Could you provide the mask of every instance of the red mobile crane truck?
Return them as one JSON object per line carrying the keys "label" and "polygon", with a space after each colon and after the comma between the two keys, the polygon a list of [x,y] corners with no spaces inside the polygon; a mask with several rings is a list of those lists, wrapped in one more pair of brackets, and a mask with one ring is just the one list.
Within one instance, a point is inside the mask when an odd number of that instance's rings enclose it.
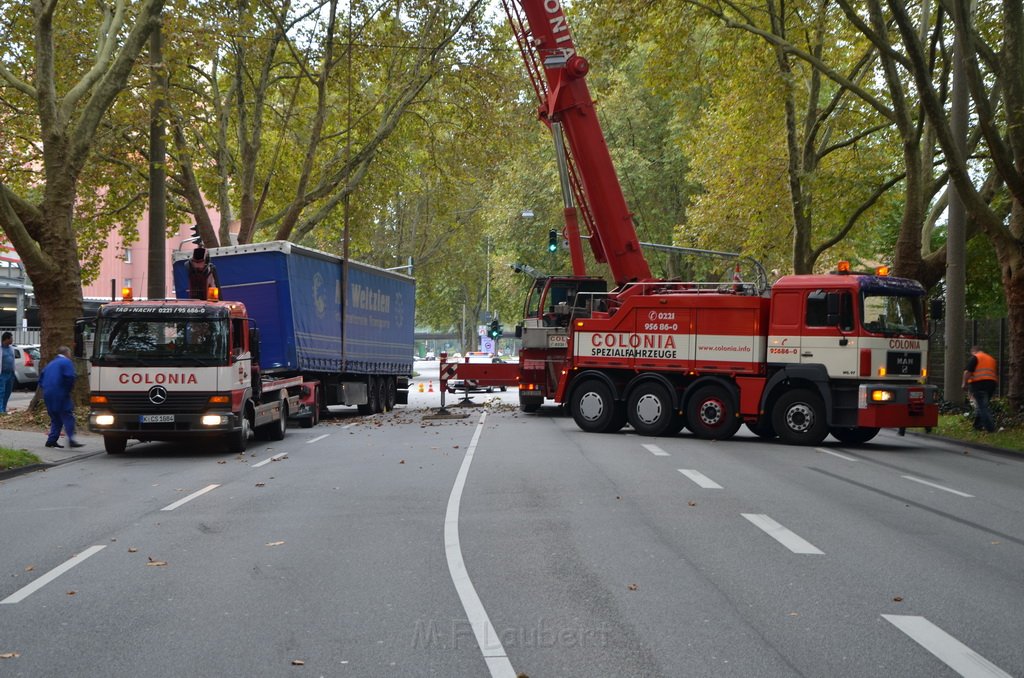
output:
{"label": "red mobile crane truck", "polygon": [[[654,279],[643,254],[584,78],[590,67],[577,53],[559,0],[502,0],[540,103],[539,118],[552,129],[561,170],[566,238],[569,244],[574,275],[537,278],[528,296],[522,325],[516,328],[522,343],[519,366],[442,365],[442,373],[488,385],[517,384],[523,411],[537,410],[546,398],[565,404],[579,427],[587,432],[613,432],[628,423],[641,435],[668,435],[687,427],[700,438],[729,439],[743,422],[757,435],[796,444],[818,445],[828,434],[849,445],[868,441],[882,428],[932,427],[938,423],[937,387],[925,385],[928,345],[924,311],[925,289],[917,282],[879,274],[853,274],[845,266],[835,275],[786,275],[769,287],[762,271],[757,283],[684,283]],[[576,205],[586,225],[595,260],[609,266],[616,288],[608,292],[604,279],[586,275]]]}

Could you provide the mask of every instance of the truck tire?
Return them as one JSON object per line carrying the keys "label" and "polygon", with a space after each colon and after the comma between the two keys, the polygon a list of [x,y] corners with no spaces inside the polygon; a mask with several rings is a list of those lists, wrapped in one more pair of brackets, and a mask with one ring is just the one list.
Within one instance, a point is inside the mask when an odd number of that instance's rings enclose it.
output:
{"label": "truck tire", "polygon": [[543,397],[539,396],[525,396],[520,393],[519,400],[519,409],[524,412],[531,413],[539,410],[543,403]]}
{"label": "truck tire", "polygon": [[765,440],[771,440],[776,437],[776,433],[771,421],[771,415],[765,414],[755,424],[747,423],[746,426],[751,432],[758,437]]}
{"label": "truck tire", "polygon": [[317,386],[314,393],[314,399],[311,408],[312,411],[310,417],[305,417],[299,420],[301,428],[311,428],[317,425],[320,419],[321,399],[320,390]]}
{"label": "truck tire", "polygon": [[697,389],[686,401],[686,426],[698,437],[704,439],[724,440],[733,437],[741,423],[734,408],[732,395],[720,384],[708,384]]}
{"label": "truck tire", "polygon": [[880,429],[876,427],[854,427],[850,428],[840,427],[832,427],[829,432],[840,442],[849,445],[859,445],[867,442],[871,440],[879,433]]}
{"label": "truck tire", "polygon": [[121,454],[125,452],[127,445],[127,437],[109,434],[103,436],[104,445],[105,449],[108,454]]}
{"label": "truck tire", "polygon": [[615,413],[616,407],[610,388],[602,381],[598,379],[588,379],[574,388],[570,402],[570,411],[574,420],[579,428],[585,432],[602,433],[609,431],[615,422]]}
{"label": "truck tire", "polygon": [[284,439],[286,434],[289,411],[288,410],[287,395],[282,391],[281,406],[281,416],[279,420],[266,425],[267,439],[274,441],[279,441]]}
{"label": "truck tire", "polygon": [[388,412],[390,409],[387,404],[388,400],[388,377],[384,376],[380,376],[378,379],[378,395],[377,399],[378,403],[378,412]]}
{"label": "truck tire", "polygon": [[669,430],[673,423],[674,415],[671,393],[662,384],[653,382],[639,384],[630,394],[627,403],[626,413],[629,422],[638,434],[646,436],[660,436]]}
{"label": "truck tire", "polygon": [[397,399],[398,391],[396,378],[393,376],[387,376],[385,379],[385,391],[386,395],[385,402],[386,411],[393,411],[397,403]]}
{"label": "truck tire", "polygon": [[818,445],[829,433],[822,399],[810,389],[799,388],[782,393],[772,411],[772,421],[774,429],[782,441],[794,445]]}
{"label": "truck tire", "polygon": [[380,411],[378,378],[372,375],[368,377],[367,386],[367,403],[358,406],[358,411],[362,414],[373,414]]}
{"label": "truck tire", "polygon": [[246,449],[251,429],[251,418],[250,414],[251,410],[247,407],[243,412],[239,430],[228,434],[227,439],[227,446],[230,453],[237,454],[242,454]]}

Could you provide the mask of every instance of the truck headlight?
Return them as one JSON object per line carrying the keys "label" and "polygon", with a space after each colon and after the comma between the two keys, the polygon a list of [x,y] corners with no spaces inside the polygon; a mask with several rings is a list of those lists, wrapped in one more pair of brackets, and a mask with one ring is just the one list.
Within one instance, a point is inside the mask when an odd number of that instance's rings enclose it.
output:
{"label": "truck headlight", "polygon": [[203,415],[201,419],[201,424],[205,426],[216,426],[221,425],[224,421],[224,417],[221,415]]}
{"label": "truck headlight", "polygon": [[112,426],[114,423],[114,415],[105,414],[103,415],[96,415],[94,420],[95,426]]}

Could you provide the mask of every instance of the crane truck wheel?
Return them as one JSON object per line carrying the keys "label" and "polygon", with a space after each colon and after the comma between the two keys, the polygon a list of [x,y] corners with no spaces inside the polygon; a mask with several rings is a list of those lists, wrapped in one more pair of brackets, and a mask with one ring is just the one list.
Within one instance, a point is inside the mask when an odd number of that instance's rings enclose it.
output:
{"label": "crane truck wheel", "polygon": [[305,428],[311,428],[317,425],[320,419],[320,410],[322,406],[321,399],[321,392],[319,387],[316,387],[314,395],[314,400],[311,407],[312,411],[310,416],[300,419],[300,427]]}
{"label": "crane truck wheel", "polygon": [[123,436],[111,435],[104,435],[103,438],[105,450],[109,454],[121,454],[125,452],[127,445],[127,438]]}
{"label": "crane truck wheel", "polygon": [[626,411],[629,422],[637,433],[647,436],[659,436],[664,434],[672,427],[674,420],[674,413],[670,391],[661,384],[653,382],[638,385],[630,394],[627,403]]}
{"label": "crane truck wheel", "polygon": [[783,393],[779,398],[772,411],[772,423],[781,440],[789,444],[798,445],[817,445],[828,435],[828,428],[822,400],[817,394],[808,389],[799,388]]}
{"label": "crane truck wheel", "polygon": [[686,425],[698,438],[719,440],[731,438],[738,429],[741,422],[736,413],[731,395],[723,386],[716,384],[709,384],[698,388],[687,400],[686,411]]}
{"label": "crane truck wheel", "polygon": [[539,410],[543,403],[543,397],[537,396],[525,396],[520,393],[519,400],[519,409],[524,412],[531,413]]}
{"label": "crane truck wheel", "polygon": [[609,431],[615,421],[615,414],[616,406],[610,389],[604,382],[597,379],[588,379],[574,388],[569,404],[571,414],[578,427],[585,432],[603,433]]}
{"label": "crane truck wheel", "polygon": [[867,442],[872,439],[879,433],[880,429],[876,427],[854,427],[850,428],[842,427],[832,427],[829,431],[833,437],[842,443],[850,445],[859,445]]}
{"label": "crane truck wheel", "polygon": [[760,438],[766,440],[770,440],[776,438],[776,433],[772,423],[770,415],[763,415],[755,424],[747,423],[746,426],[751,432]]}
{"label": "crane truck wheel", "polygon": [[389,376],[385,378],[386,384],[386,395],[385,402],[387,411],[393,411],[397,402],[397,379],[393,376]]}

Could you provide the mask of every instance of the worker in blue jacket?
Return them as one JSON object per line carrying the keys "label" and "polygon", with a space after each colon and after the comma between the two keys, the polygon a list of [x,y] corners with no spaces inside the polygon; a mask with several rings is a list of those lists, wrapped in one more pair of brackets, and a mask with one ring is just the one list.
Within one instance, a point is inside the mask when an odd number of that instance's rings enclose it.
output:
{"label": "worker in blue jacket", "polygon": [[75,440],[75,423],[72,393],[77,376],[71,356],[71,350],[66,346],[60,346],[57,351],[55,358],[46,365],[41,374],[39,383],[43,391],[45,405],[51,420],[50,430],[45,446],[60,448],[64,447],[58,441],[62,428],[66,432],[69,446],[73,448],[85,446]]}

